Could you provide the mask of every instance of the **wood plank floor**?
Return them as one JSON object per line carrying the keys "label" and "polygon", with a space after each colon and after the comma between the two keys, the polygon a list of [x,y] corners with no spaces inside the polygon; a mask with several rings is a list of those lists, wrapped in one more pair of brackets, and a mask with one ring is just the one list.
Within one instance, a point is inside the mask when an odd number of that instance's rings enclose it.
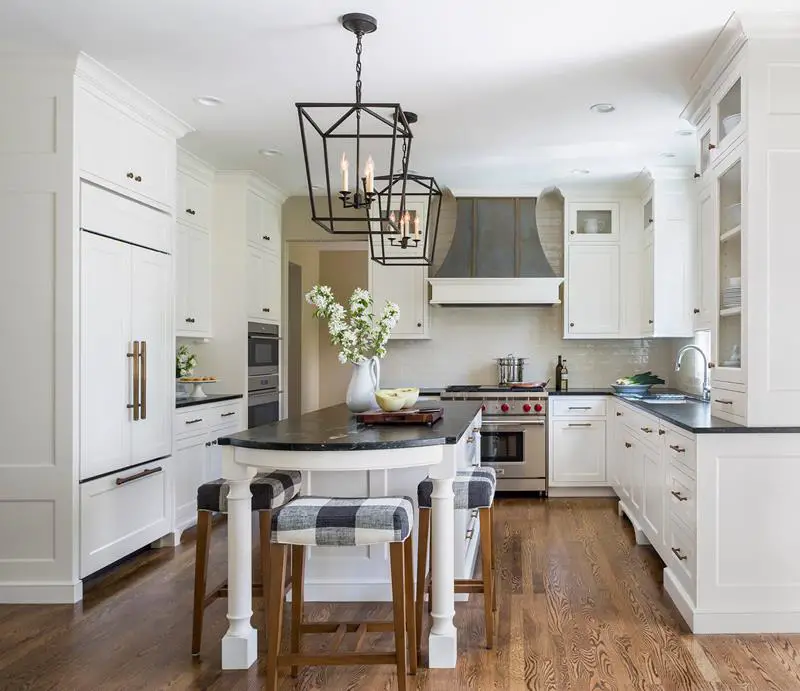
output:
{"label": "wood plank floor", "polygon": [[[483,648],[483,617],[480,596],[457,606],[459,653],[457,670],[423,670],[410,680],[409,688],[452,691],[456,689],[638,690],[767,689],[782,691],[800,689],[800,636],[691,636],[662,589],[661,562],[651,548],[635,546],[630,525],[616,514],[615,503],[607,499],[551,500],[516,498],[497,501],[499,577],[498,645],[492,652]],[[239,672],[221,672],[219,642],[226,626],[224,600],[208,608],[202,658],[194,662],[190,655],[193,536],[188,532],[180,549],[146,551],[88,584],[83,602],[76,606],[0,606],[0,689],[47,691],[190,689],[229,691],[262,688],[263,668]],[[296,681],[284,676],[281,689],[396,689],[393,668],[322,668],[305,670]],[[312,619],[389,616],[389,605],[314,605],[309,606]],[[210,582],[224,576],[224,524],[214,531]],[[392,640],[385,635],[376,641],[376,646]]]}

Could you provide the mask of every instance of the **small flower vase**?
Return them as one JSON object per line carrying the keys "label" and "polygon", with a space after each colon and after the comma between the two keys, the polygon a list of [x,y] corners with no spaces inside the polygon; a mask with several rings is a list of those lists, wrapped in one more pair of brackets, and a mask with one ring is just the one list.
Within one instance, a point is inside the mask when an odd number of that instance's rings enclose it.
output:
{"label": "small flower vase", "polygon": [[352,373],[346,396],[346,405],[351,412],[358,413],[376,409],[377,403],[374,392],[378,389],[380,370],[378,358],[373,357],[368,360],[353,365]]}

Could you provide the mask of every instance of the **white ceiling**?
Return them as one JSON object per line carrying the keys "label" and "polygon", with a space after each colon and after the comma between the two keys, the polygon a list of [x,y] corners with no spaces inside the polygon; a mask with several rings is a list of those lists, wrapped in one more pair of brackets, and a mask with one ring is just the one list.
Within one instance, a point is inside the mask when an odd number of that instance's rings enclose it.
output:
{"label": "white ceiling", "polygon": [[[535,194],[543,187],[577,180],[617,180],[633,176],[646,165],[693,164],[693,137],[679,137],[675,131],[687,126],[677,118],[689,96],[688,79],[732,11],[739,9],[800,9],[800,0],[562,0],[547,2],[524,0],[361,0],[357,3],[328,0],[4,0],[0,4],[0,50],[85,51],[197,128],[182,144],[221,169],[256,169],[289,194],[303,191],[304,180],[295,101],[351,101],[354,89],[354,38],[336,23],[339,15],[358,10],[376,15],[380,30],[364,39],[364,98],[373,101],[396,101],[419,114],[410,165],[433,176],[459,194]],[[589,106],[595,102],[614,102],[617,112],[606,116],[590,113]],[[192,100],[202,94],[224,99],[221,107],[202,107]],[[267,159],[256,153],[261,149],[278,148],[284,155]],[[590,176],[575,176],[573,169],[590,169]]]}

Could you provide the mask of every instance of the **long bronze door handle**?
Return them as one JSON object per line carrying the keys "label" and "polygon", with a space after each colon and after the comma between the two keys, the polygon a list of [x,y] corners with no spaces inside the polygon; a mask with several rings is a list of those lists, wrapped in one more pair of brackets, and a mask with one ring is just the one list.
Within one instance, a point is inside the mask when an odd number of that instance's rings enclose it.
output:
{"label": "long bronze door handle", "polygon": [[159,466],[154,468],[146,469],[140,472],[130,476],[126,477],[118,477],[115,481],[116,485],[122,485],[157,473],[162,472],[163,468]]}
{"label": "long bronze door handle", "polygon": [[140,408],[141,420],[146,419],[147,413],[147,342],[142,340],[140,350],[141,365],[140,376],[141,398]]}
{"label": "long bronze door handle", "polygon": [[126,407],[133,409],[133,421],[139,421],[140,395],[139,385],[140,381],[139,372],[139,341],[133,341],[133,345],[132,352],[127,353],[127,357],[132,358],[133,362],[132,389],[133,387],[133,402]]}

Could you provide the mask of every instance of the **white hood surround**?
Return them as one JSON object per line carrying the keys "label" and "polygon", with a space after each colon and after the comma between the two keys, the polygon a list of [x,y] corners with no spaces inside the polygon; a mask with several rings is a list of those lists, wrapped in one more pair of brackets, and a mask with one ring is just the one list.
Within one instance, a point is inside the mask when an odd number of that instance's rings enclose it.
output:
{"label": "white hood surround", "polygon": [[523,198],[463,198],[457,200],[457,215],[455,231],[449,249],[435,277],[428,279],[432,287],[431,303],[444,306],[491,305],[552,305],[560,303],[560,286],[564,279],[556,276],[544,253],[536,222],[536,197]]}

